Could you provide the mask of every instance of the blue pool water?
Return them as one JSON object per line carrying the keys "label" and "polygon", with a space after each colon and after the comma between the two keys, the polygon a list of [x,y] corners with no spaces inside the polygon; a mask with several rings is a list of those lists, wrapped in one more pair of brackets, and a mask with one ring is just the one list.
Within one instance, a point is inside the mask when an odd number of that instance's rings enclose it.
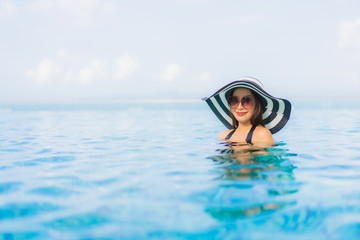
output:
{"label": "blue pool water", "polygon": [[360,235],[360,109],[357,104],[346,109],[330,105],[308,106],[294,103],[292,117],[285,129],[274,136],[279,146],[267,149],[250,149],[233,152],[226,146],[218,142],[217,135],[224,128],[204,103],[182,103],[164,104],[146,103],[141,104],[85,105],[70,106],[60,105],[39,105],[35,106],[17,105],[0,107],[0,239],[276,239],[353,239],[358,239]]}

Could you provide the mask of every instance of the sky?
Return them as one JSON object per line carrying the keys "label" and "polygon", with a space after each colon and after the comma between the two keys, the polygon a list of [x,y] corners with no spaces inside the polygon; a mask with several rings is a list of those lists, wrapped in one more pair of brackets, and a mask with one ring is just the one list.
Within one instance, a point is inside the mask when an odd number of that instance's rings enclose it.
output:
{"label": "sky", "polygon": [[354,0],[250,0],[130,0],[0,0],[0,103],[42,103],[105,102],[160,99],[198,99],[209,96],[225,84],[245,76],[251,76],[260,80],[271,95],[289,99],[319,98],[324,99],[353,98],[359,101],[360,79],[360,0]]}

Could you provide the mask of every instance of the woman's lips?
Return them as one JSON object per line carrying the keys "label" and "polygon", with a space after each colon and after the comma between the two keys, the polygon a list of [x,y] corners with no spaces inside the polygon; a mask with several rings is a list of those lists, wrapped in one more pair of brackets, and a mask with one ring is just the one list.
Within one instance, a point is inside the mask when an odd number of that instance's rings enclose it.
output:
{"label": "woman's lips", "polygon": [[236,115],[240,116],[240,117],[245,115],[247,112],[236,112]]}

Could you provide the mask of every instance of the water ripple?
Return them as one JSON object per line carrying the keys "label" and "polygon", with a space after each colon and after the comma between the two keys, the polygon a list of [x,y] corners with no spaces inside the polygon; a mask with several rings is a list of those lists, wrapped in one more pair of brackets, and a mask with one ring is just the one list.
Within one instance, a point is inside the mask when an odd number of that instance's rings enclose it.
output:
{"label": "water ripple", "polygon": [[52,152],[54,150],[51,148],[45,148],[37,152],[34,153],[36,154],[43,154]]}
{"label": "water ripple", "polygon": [[21,182],[7,182],[3,183],[0,183],[0,194],[3,194],[13,192],[19,189],[22,184]]}
{"label": "water ripple", "polygon": [[13,219],[27,217],[32,217],[43,213],[60,210],[62,208],[58,206],[53,204],[37,202],[33,202],[31,203],[11,203],[6,205],[0,206],[0,221],[2,221],[8,219]]}
{"label": "water ripple", "polygon": [[5,149],[0,149],[0,152],[14,153],[21,152],[25,152],[25,150],[20,148],[3,148]]}
{"label": "water ripple", "polygon": [[0,233],[0,239],[5,240],[15,240],[19,239],[23,240],[40,239],[45,239],[45,235],[39,232],[29,231],[31,232],[20,231],[16,232],[13,231],[9,232],[3,231],[1,232]]}
{"label": "water ripple", "polygon": [[49,157],[37,158],[25,161],[15,163],[17,164],[15,165],[26,166],[35,166],[44,163],[58,163],[74,161],[76,159],[75,156],[52,156],[54,157]]}
{"label": "water ripple", "polygon": [[85,214],[80,214],[62,217],[48,222],[44,223],[45,226],[58,230],[74,231],[78,231],[83,229],[87,229],[96,227],[100,227],[105,224],[109,222],[109,219],[105,217],[98,214],[92,213],[83,213]]}
{"label": "water ripple", "polygon": [[353,219],[353,222],[350,222],[342,225],[336,229],[336,234],[335,232],[336,239],[353,239],[354,236],[360,236],[360,218],[358,217],[357,219]]}
{"label": "water ripple", "polygon": [[63,197],[67,197],[75,193],[72,191],[67,189],[51,186],[48,187],[41,187],[34,189],[28,192],[33,193],[35,193],[34,194],[46,196],[54,198]]}

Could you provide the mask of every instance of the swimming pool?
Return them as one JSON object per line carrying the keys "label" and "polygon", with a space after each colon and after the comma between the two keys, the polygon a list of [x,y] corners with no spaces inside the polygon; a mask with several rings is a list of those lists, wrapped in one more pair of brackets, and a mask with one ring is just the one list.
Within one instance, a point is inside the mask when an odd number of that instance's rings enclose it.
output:
{"label": "swimming pool", "polygon": [[252,149],[234,153],[216,139],[217,134],[224,128],[204,103],[142,104],[30,106],[15,105],[3,107],[0,112],[0,239],[264,239],[268,238],[285,239],[357,239],[360,235],[360,111],[357,106],[347,109],[324,106],[308,108],[295,103],[292,116],[284,130],[274,136],[279,146],[264,150]]}

